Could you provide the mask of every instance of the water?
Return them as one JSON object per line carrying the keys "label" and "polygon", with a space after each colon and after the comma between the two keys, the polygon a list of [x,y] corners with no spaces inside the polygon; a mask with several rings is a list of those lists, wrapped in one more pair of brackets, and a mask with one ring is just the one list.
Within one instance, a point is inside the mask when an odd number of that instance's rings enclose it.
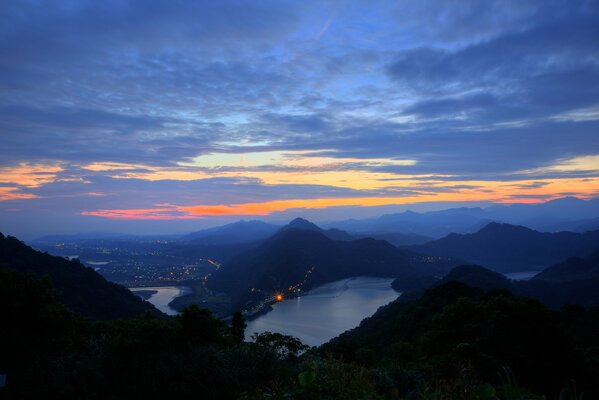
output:
{"label": "water", "polygon": [[176,315],[178,312],[167,305],[172,301],[172,300],[183,295],[185,295],[191,292],[191,288],[184,286],[166,286],[162,287],[141,287],[129,288],[134,294],[136,291],[149,290],[156,291],[156,293],[152,294],[148,301],[161,311],[168,315]]}
{"label": "water", "polygon": [[253,333],[270,331],[298,337],[305,345],[316,346],[324,343],[347,330],[356,327],[365,318],[371,316],[380,306],[385,305],[394,300],[400,295],[389,286],[394,279],[384,278],[359,277],[333,282],[316,288],[301,297],[285,300],[272,306],[273,310],[247,323],[246,336],[247,341]]}
{"label": "water", "polygon": [[503,274],[509,279],[518,281],[523,280],[528,280],[532,278],[536,275],[542,271],[522,271],[524,272],[519,272],[509,273]]}

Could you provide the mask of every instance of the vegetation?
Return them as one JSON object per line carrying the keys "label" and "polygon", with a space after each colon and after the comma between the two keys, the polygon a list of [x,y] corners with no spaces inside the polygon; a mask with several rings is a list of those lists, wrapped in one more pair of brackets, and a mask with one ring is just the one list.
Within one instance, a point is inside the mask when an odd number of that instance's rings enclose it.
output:
{"label": "vegetation", "polygon": [[55,287],[58,298],[73,311],[83,316],[93,319],[105,319],[128,318],[148,312],[156,316],[161,316],[160,312],[149,303],[140,299],[126,288],[108,281],[92,269],[84,266],[77,260],[71,261],[34,250],[14,237],[6,237],[0,233],[0,270],[7,269],[29,273],[39,277],[47,277]]}
{"label": "vegetation", "polygon": [[576,304],[588,307],[599,307],[599,251],[586,258],[571,258],[554,266],[548,268],[531,279],[522,281],[513,281],[498,273],[479,266],[469,265],[459,266],[453,269],[442,279],[431,277],[419,277],[411,279],[399,278],[392,283],[393,288],[406,294],[401,298],[417,298],[422,289],[437,286],[454,280],[483,290],[498,289],[505,289],[515,294],[533,298],[538,300],[549,308],[556,309],[568,304]]}
{"label": "vegetation", "polygon": [[[427,291],[418,301],[402,302],[396,301],[381,309],[372,317],[363,321],[360,326],[334,339],[323,347],[322,352],[345,362],[354,362],[373,371],[384,371],[391,384],[390,388],[398,390],[400,397],[419,392],[427,398],[473,399],[478,398],[536,398],[530,392],[553,398],[574,379],[580,392],[584,391],[589,398],[596,398],[599,375],[599,335],[599,309],[587,309],[570,306],[559,312],[551,311],[535,300],[515,296],[504,290],[482,291],[454,281]],[[522,386],[515,389],[516,382]]]}
{"label": "vegetation", "polygon": [[552,312],[533,300],[518,298],[504,292],[484,293],[461,284],[451,283],[430,291],[418,301],[407,303],[393,302],[355,329],[319,349],[308,349],[296,339],[275,333],[256,335],[253,342],[241,342],[245,322],[239,313],[235,316],[231,327],[212,316],[210,311],[191,306],[174,319],[160,319],[149,314],[124,320],[94,321],[78,316],[61,304],[49,281],[11,271],[0,271],[0,310],[3,320],[0,330],[0,372],[7,372],[7,385],[0,393],[9,398],[111,399],[132,398],[157,399],[174,398],[239,399],[539,399],[543,393],[549,398],[580,398],[582,391],[587,399],[597,395],[592,383],[597,381],[599,339],[599,311],[571,306],[560,312]]}

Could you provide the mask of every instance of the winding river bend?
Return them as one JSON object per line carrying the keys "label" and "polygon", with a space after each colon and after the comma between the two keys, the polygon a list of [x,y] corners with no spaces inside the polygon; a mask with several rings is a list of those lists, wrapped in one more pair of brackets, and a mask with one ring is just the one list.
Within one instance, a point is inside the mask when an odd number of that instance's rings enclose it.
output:
{"label": "winding river bend", "polygon": [[363,319],[372,315],[380,306],[385,305],[397,298],[400,294],[391,288],[392,279],[387,278],[358,277],[333,282],[317,287],[300,297],[289,299],[273,305],[273,310],[247,323],[246,334],[246,340],[250,339],[251,335],[256,332],[260,333],[267,331],[276,332],[297,337],[304,343],[311,346],[316,346],[324,343],[343,332],[357,326]]}
{"label": "winding river bend", "polygon": [[185,286],[165,286],[163,287],[139,287],[129,288],[133,293],[142,291],[147,292],[154,292],[147,300],[151,303],[158,309],[168,315],[176,315],[178,312],[167,305],[174,299],[192,292],[190,288]]}

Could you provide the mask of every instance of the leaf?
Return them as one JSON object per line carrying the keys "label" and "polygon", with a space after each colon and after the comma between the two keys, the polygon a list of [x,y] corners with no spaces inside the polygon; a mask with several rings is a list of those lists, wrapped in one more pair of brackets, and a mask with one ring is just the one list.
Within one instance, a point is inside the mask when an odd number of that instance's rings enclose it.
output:
{"label": "leaf", "polygon": [[298,375],[298,380],[301,386],[305,387],[308,386],[312,385],[316,378],[316,372],[312,370],[307,370],[309,371],[304,371],[299,374]]}

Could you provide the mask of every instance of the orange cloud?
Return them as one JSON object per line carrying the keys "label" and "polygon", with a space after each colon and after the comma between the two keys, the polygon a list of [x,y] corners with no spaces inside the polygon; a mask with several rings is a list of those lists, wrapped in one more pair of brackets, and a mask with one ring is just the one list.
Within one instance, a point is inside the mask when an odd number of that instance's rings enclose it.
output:
{"label": "orange cloud", "polygon": [[160,208],[134,209],[117,209],[109,210],[85,211],[80,214],[84,215],[113,219],[136,220],[164,220],[187,219],[198,218],[195,216],[182,214],[172,207],[162,207]]}
{"label": "orange cloud", "polygon": [[344,206],[359,206],[363,207],[406,204],[424,202],[445,202],[490,201],[501,203],[534,203],[548,200],[562,196],[566,193],[574,193],[583,198],[591,198],[599,192],[599,178],[582,178],[578,179],[569,179],[505,182],[472,181],[443,183],[436,186],[441,189],[445,186],[451,189],[451,185],[464,185],[462,188],[435,192],[433,187],[429,193],[423,190],[418,194],[398,197],[354,197],[276,200],[261,202],[256,202],[210,205],[203,204],[187,206],[168,204],[158,205],[154,208],[144,209],[110,210],[89,211],[82,214],[100,217],[118,219],[188,219],[215,216],[263,216],[292,209],[319,209]]}
{"label": "orange cloud", "polygon": [[29,199],[38,198],[39,196],[33,194],[23,193],[19,192],[19,189],[15,187],[0,187],[0,201],[20,200],[25,199]]}
{"label": "orange cloud", "polygon": [[58,164],[39,164],[21,163],[16,166],[0,168],[0,183],[7,183],[27,187],[38,187],[44,184],[55,182],[57,173],[63,171],[63,168]]}

